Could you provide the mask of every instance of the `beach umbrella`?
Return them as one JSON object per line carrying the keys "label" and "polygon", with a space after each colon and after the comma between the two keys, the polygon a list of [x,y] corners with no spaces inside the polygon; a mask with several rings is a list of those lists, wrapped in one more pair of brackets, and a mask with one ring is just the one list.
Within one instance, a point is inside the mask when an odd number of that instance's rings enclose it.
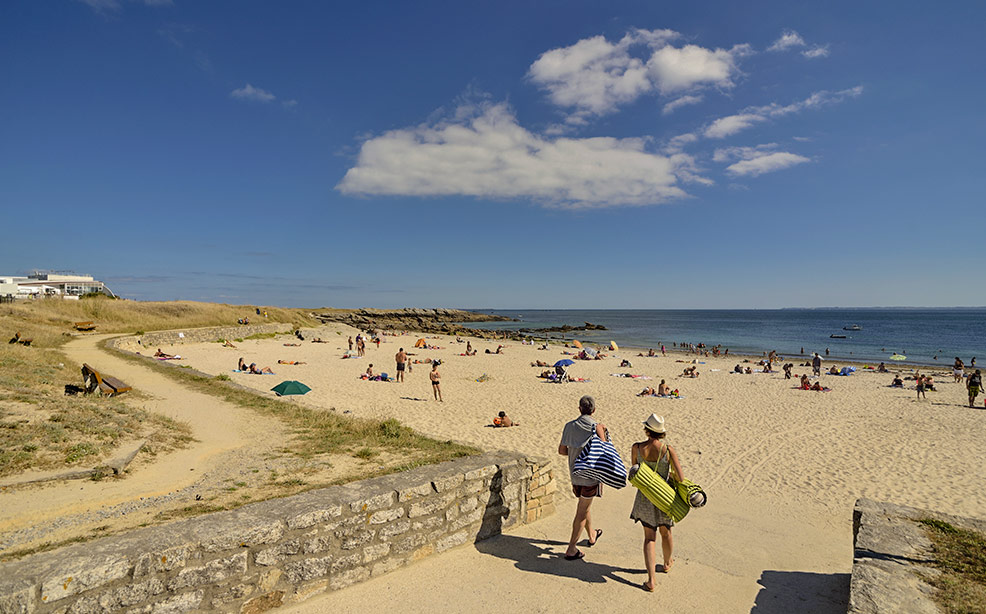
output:
{"label": "beach umbrella", "polygon": [[618,351],[619,349],[618,345],[613,341],[611,339],[610,346],[610,350],[614,351]]}
{"label": "beach umbrella", "polygon": [[556,367],[560,366],[564,367],[565,366],[569,366],[574,364],[574,361],[569,359],[562,359],[558,361],[552,366]]}
{"label": "beach umbrella", "polygon": [[296,395],[303,395],[311,390],[308,386],[298,381],[288,380],[289,381],[284,381],[271,389],[273,391],[279,396]]}
{"label": "beach umbrella", "polygon": [[890,356],[890,360],[901,361],[906,360],[906,356],[905,355],[897,354],[896,353]]}
{"label": "beach umbrella", "polygon": [[427,344],[424,338],[419,338],[415,344],[414,348],[423,348],[427,346]]}
{"label": "beach umbrella", "polygon": [[598,354],[598,351],[592,348],[585,348],[583,351],[588,355],[594,357]]}
{"label": "beach umbrella", "polygon": [[582,350],[583,346],[580,341],[576,340],[573,341],[573,346]]}

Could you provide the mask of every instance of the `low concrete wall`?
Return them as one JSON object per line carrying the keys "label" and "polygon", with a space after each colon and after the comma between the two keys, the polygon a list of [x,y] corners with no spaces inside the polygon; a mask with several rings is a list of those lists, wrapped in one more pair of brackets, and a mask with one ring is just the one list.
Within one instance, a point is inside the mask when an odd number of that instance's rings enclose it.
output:
{"label": "low concrete wall", "polygon": [[0,613],[77,614],[123,610],[150,614],[185,611],[260,612],[383,574],[435,553],[498,534],[505,528],[552,513],[554,485],[549,459],[526,457],[517,453],[496,452],[415,469],[410,471],[248,505],[235,510],[211,514],[67,547],[0,565]]}
{"label": "low concrete wall", "polygon": [[860,498],[856,503],[853,516],[854,556],[848,612],[852,614],[887,614],[903,612],[918,614],[938,614],[940,610],[933,600],[934,588],[923,579],[940,573],[934,566],[934,548],[923,527],[917,521],[923,518],[932,518],[947,522],[956,527],[986,533],[986,521],[949,515],[938,512]]}
{"label": "low concrete wall", "polygon": [[212,342],[221,339],[233,340],[248,337],[255,334],[278,333],[288,332],[293,329],[292,325],[287,323],[269,323],[265,324],[171,330],[150,332],[139,336],[126,336],[113,339],[107,343],[112,347],[131,352],[140,352],[149,348],[153,349],[159,346],[175,345],[187,342]]}

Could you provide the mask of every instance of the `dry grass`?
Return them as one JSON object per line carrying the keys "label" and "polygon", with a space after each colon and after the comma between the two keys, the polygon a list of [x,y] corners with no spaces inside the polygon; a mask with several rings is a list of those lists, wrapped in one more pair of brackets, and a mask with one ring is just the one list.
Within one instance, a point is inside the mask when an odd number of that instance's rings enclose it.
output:
{"label": "dry grass", "polygon": [[986,614],[986,535],[973,531],[957,528],[948,523],[935,519],[923,519],[921,521],[934,545],[936,558],[935,565],[944,573],[927,581],[937,588],[936,599],[943,611],[949,614]]}

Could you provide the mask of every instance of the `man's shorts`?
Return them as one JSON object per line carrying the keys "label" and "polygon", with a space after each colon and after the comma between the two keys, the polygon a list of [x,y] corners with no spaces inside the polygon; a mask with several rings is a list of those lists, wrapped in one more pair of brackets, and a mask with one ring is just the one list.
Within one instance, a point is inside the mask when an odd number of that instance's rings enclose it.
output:
{"label": "man's shorts", "polygon": [[396,367],[397,371],[404,371],[405,369],[405,363],[396,363]]}
{"label": "man's shorts", "polygon": [[576,497],[583,498],[601,497],[601,485],[598,483],[591,486],[585,486],[573,485],[573,492]]}

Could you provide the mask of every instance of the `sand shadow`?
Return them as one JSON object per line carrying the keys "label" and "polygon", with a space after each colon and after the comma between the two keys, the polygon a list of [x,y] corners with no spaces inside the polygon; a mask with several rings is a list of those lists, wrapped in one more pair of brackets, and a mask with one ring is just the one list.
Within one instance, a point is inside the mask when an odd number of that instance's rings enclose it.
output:
{"label": "sand shadow", "polygon": [[831,574],[791,571],[764,570],[757,583],[762,587],[756,597],[754,607],[750,610],[750,614],[787,614],[791,612],[798,612],[804,614],[844,614],[848,609],[849,592],[851,573]]}
{"label": "sand shadow", "polygon": [[424,399],[415,397],[413,397],[404,396],[399,398],[402,400],[406,400],[424,402],[428,399]]}
{"label": "sand shadow", "polygon": [[603,583],[613,581],[637,588],[639,584],[617,574],[645,574],[645,569],[630,569],[592,562],[591,550],[585,550],[586,558],[575,561],[566,561],[563,556],[567,542],[533,539],[510,535],[499,535],[478,543],[474,545],[479,552],[515,562],[515,568],[529,572],[576,579],[589,583]]}

